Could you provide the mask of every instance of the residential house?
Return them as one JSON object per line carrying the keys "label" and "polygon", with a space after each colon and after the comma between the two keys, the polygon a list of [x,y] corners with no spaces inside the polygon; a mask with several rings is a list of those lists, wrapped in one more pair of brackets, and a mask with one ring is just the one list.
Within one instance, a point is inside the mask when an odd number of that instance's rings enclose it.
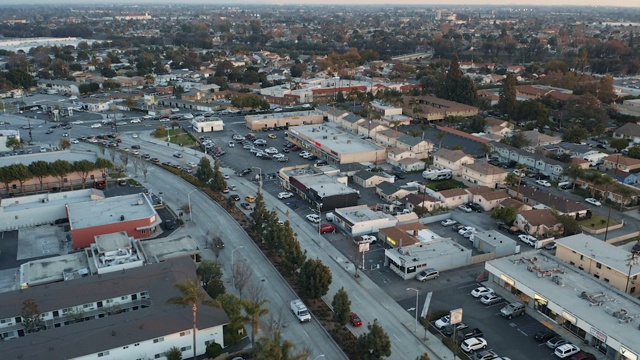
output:
{"label": "residential house", "polygon": [[[608,199],[615,203],[626,205],[634,205],[638,203],[638,199],[640,199],[640,191],[637,187],[620,183],[616,183],[606,187],[602,185],[596,185],[584,179],[576,179],[575,186],[589,191],[595,197]],[[629,175],[633,175],[630,172]]]}
{"label": "residential house", "polygon": [[502,137],[512,132],[514,125],[508,121],[502,119],[490,117],[485,118],[486,124],[485,129],[484,127],[484,132],[488,134],[498,135]]}
{"label": "residential house", "polygon": [[432,211],[443,206],[443,203],[439,200],[425,193],[413,194],[413,193],[407,195],[404,200],[405,207],[411,211],[415,211],[415,207],[421,207],[427,209],[428,211]]}
{"label": "residential house", "polygon": [[582,158],[575,157],[571,159],[571,163],[572,165],[576,165],[582,169],[587,169],[590,167],[591,163],[591,162],[587,160]]}
{"label": "residential house", "polygon": [[332,106],[324,105],[320,105],[322,106],[318,106],[314,109],[321,111],[328,121],[333,122],[338,122],[338,120],[343,118],[351,114],[347,111]]}
{"label": "residential house", "polygon": [[372,101],[369,105],[371,110],[375,113],[377,113],[381,115],[381,116],[385,116],[402,115],[403,108],[399,107],[392,106],[385,104],[381,103],[377,101]]}
{"label": "residential house", "polygon": [[640,124],[634,123],[626,123],[626,124],[616,129],[613,133],[613,138],[623,138],[627,139],[631,142],[636,144],[640,143]]}
{"label": "residential house", "polygon": [[507,189],[509,195],[521,200],[524,203],[530,205],[535,208],[552,208],[560,214],[563,215],[567,215],[576,218],[580,218],[584,217],[589,209],[586,205],[571,199],[555,196],[549,190],[543,189],[533,186],[521,185],[518,194],[518,187],[514,186]]}
{"label": "residential house", "polygon": [[509,172],[506,170],[501,168],[484,162],[472,163],[463,165],[461,171],[462,178],[474,184],[494,188],[499,184],[503,184]]}
{"label": "residential house", "polygon": [[452,208],[465,203],[469,202],[469,192],[465,189],[455,188],[453,189],[444,190],[437,192],[433,192],[433,197],[437,199],[443,203],[447,208]]}
{"label": "residential house", "polygon": [[549,154],[562,155],[566,154],[574,158],[582,158],[582,157],[594,150],[590,146],[581,144],[577,144],[568,142],[560,142],[546,145],[542,147],[542,151],[547,155]]}
{"label": "residential house", "polygon": [[426,164],[423,160],[415,158],[405,158],[398,161],[398,165],[397,166],[402,170],[407,172],[416,171],[421,171],[425,169],[426,168]]}
{"label": "residential house", "polygon": [[490,211],[499,206],[505,200],[510,198],[506,190],[502,189],[497,190],[495,189],[485,187],[482,191],[473,192],[472,189],[467,189],[471,195],[471,202],[475,203],[479,205],[486,211]]}
{"label": "residential house", "polygon": [[524,137],[527,141],[529,145],[525,149],[531,152],[537,151],[536,149],[553,144],[559,144],[562,140],[560,137],[552,136],[545,134],[543,134],[536,130],[531,130],[529,131],[523,131],[522,133]]}
{"label": "residential house", "polygon": [[356,128],[357,126],[357,134],[364,137],[370,138],[374,139],[377,132],[389,129],[381,123],[377,121],[366,120],[357,123]]}
{"label": "residential house", "polygon": [[352,113],[348,113],[347,115],[343,116],[337,118],[336,121],[340,126],[354,133],[358,133],[358,126],[366,121],[365,119],[359,116]]}
{"label": "residential house", "polygon": [[605,156],[603,165],[606,170],[617,169],[622,171],[629,172],[637,170],[640,170],[640,159],[636,159],[625,156],[621,154],[614,154],[606,157]]}
{"label": "residential house", "polygon": [[415,154],[415,158],[420,159],[428,158],[429,154],[433,149],[433,143],[418,137],[407,135],[403,135],[397,139],[396,146],[401,149],[406,149],[411,151]]}
{"label": "residential house", "polygon": [[79,91],[80,83],[73,81],[61,80],[57,80],[39,79],[37,82],[37,88],[49,91],[50,90],[60,94],[66,94],[79,95],[80,93]]}
{"label": "residential house", "polygon": [[542,174],[548,176],[553,180],[560,180],[563,176],[563,170],[569,165],[547,157],[540,154],[532,153],[514,147],[509,145],[497,142],[490,142],[489,145],[492,149],[492,154],[495,153],[501,161],[513,161],[527,167],[526,172],[529,173]]}
{"label": "residential house", "polygon": [[431,96],[404,96],[403,113],[418,119],[429,121],[441,120],[448,116],[455,116],[468,117],[478,115],[478,109],[479,108]]}
{"label": "residential house", "polygon": [[388,182],[382,182],[377,185],[375,193],[379,196],[388,202],[392,202],[396,201],[405,197],[409,194],[416,194],[418,191],[418,189],[414,187],[400,187],[392,183]]}
{"label": "residential house", "polygon": [[388,147],[393,147],[397,146],[397,140],[401,137],[405,136],[405,134],[401,132],[394,129],[387,129],[385,130],[377,131],[374,136],[374,140]]}
{"label": "residential house", "polygon": [[354,183],[362,187],[366,188],[370,188],[375,187],[381,183],[384,182],[394,183],[395,178],[391,175],[387,174],[383,172],[374,172],[366,170],[362,170],[353,175],[352,179]]}
{"label": "residential house", "polygon": [[452,170],[454,176],[458,176],[462,171],[462,166],[468,164],[474,163],[474,158],[470,155],[465,153],[461,150],[452,150],[441,148],[434,154],[433,159],[433,166],[438,169],[447,169]]}
{"label": "residential house", "polygon": [[399,166],[400,160],[405,159],[416,159],[416,154],[412,151],[404,149],[397,147],[388,149],[387,154],[387,163],[395,166]]}
{"label": "residential house", "polygon": [[515,209],[517,213],[525,211],[531,210],[533,207],[518,200],[513,198],[509,198],[502,200],[499,205],[499,207],[511,207]]}
{"label": "residential house", "polygon": [[606,173],[619,182],[623,184],[632,185],[637,183],[638,182],[638,178],[637,174],[623,171],[618,169],[613,169],[606,171]]}
{"label": "residential house", "polygon": [[528,211],[524,211],[517,214],[514,224],[517,228],[526,233],[538,237],[548,236],[556,234],[562,230],[562,225],[550,209],[533,209]]}

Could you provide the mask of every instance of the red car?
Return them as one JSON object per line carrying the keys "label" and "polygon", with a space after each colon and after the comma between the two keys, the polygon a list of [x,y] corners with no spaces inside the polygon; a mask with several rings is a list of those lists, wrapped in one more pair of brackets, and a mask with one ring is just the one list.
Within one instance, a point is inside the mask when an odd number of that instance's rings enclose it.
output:
{"label": "red car", "polygon": [[334,232],[338,229],[337,225],[330,223],[324,223],[326,224],[322,224],[320,228],[320,232],[321,234],[330,233],[336,233]]}
{"label": "red car", "polygon": [[352,312],[350,315],[350,320],[351,324],[355,327],[360,326],[362,325],[362,321],[357,314]]}
{"label": "red car", "polygon": [[294,151],[300,151],[301,149],[301,148],[297,146],[294,146],[289,150]]}

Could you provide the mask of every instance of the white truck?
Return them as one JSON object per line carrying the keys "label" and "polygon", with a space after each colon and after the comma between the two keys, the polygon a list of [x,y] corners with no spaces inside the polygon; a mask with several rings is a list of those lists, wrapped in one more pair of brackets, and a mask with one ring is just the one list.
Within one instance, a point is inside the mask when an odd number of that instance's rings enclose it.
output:
{"label": "white truck", "polygon": [[311,317],[309,312],[307,308],[304,304],[300,299],[296,299],[291,301],[290,305],[291,309],[294,314],[298,319],[300,323],[305,322],[311,321]]}

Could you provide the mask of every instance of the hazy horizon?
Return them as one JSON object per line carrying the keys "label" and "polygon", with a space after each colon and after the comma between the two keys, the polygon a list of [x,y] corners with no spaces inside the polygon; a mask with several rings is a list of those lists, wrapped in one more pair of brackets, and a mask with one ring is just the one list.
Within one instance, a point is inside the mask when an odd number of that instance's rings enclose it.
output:
{"label": "hazy horizon", "polygon": [[90,6],[111,5],[121,4],[129,6],[137,4],[168,4],[187,5],[191,4],[204,5],[303,5],[374,5],[378,6],[383,5],[394,6],[411,5],[440,6],[444,7],[469,5],[474,6],[506,6],[529,7],[546,7],[571,6],[578,7],[582,6],[595,7],[640,7],[640,1],[624,0],[610,0],[604,4],[597,0],[539,0],[532,4],[530,0],[449,0],[445,2],[441,0],[401,0],[397,1],[381,0],[268,0],[243,0],[233,1],[225,0],[221,1],[211,0],[135,0],[131,1],[119,0],[103,0],[96,4],[89,3],[85,0],[59,0],[54,3],[49,0],[32,0],[28,1],[10,0],[0,0],[0,6],[5,5],[86,5]]}

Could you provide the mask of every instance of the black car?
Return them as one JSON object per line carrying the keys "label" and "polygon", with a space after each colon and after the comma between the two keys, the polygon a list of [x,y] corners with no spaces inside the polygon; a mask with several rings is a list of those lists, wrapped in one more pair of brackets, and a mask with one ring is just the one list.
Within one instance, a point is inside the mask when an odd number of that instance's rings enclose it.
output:
{"label": "black car", "polygon": [[484,210],[479,204],[473,203],[467,203],[466,205],[472,209],[474,211],[478,213],[483,212]]}
{"label": "black car", "polygon": [[141,148],[140,145],[132,145],[131,148],[134,149],[140,149]]}
{"label": "black car", "polygon": [[534,336],[535,340],[541,343],[545,342],[559,335],[554,331],[550,329],[545,328],[537,332]]}
{"label": "black car", "polygon": [[240,176],[243,176],[252,172],[252,169],[251,168],[247,168],[245,169],[244,169],[238,172],[239,177]]}
{"label": "black car", "polygon": [[461,342],[467,339],[474,337],[483,337],[483,332],[478,328],[475,328],[471,329],[465,329],[460,331],[456,333],[456,337],[459,342]]}
{"label": "black car", "polygon": [[458,224],[451,227],[452,231],[457,232],[461,229],[466,227],[467,226],[460,224]]}
{"label": "black car", "polygon": [[393,175],[398,179],[405,179],[405,177],[403,173],[399,172],[394,172]]}
{"label": "black car", "polygon": [[[441,331],[443,335],[447,336],[451,336],[454,332],[454,326],[452,325],[446,325]],[[463,330],[467,328],[468,326],[462,322],[455,325],[455,332],[458,332]]]}
{"label": "black car", "polygon": [[232,194],[231,196],[230,194],[230,198],[235,201],[240,201],[240,196],[236,194]]}
{"label": "black car", "polygon": [[174,220],[172,219],[168,219],[164,221],[166,231],[167,230],[171,230],[175,228],[176,224]]}
{"label": "black car", "polygon": [[308,157],[307,160],[313,161],[318,159],[318,157],[316,155],[312,155]]}

